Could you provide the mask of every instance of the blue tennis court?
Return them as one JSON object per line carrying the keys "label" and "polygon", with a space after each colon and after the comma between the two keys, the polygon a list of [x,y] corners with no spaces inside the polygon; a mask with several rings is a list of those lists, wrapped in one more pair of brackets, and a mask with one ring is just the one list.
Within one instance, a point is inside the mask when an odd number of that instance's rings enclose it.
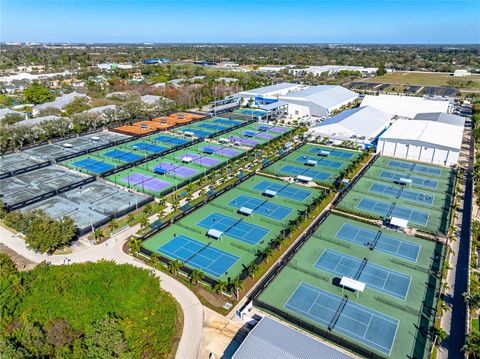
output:
{"label": "blue tennis court", "polygon": [[179,260],[188,266],[202,270],[203,272],[216,278],[220,277],[230,269],[239,259],[239,257],[198,241],[194,240],[183,235],[180,235],[175,237],[167,243],[157,249],[158,252],[171,258]]}
{"label": "blue tennis court", "polygon": [[217,119],[213,119],[213,122],[219,123],[227,125],[234,126],[240,124],[241,122],[228,119],[220,118],[215,118]]}
{"label": "blue tennis court", "polygon": [[130,145],[130,149],[131,148],[135,150],[143,150],[149,152],[155,153],[159,153],[164,151],[168,149],[167,147],[164,147],[152,144],[145,142],[138,142],[140,143],[135,143]]}
{"label": "blue tennis court", "polygon": [[291,199],[302,202],[310,196],[312,192],[304,189],[300,189],[289,185],[281,184],[273,182],[267,180],[263,180],[251,188],[258,191],[263,192],[266,190],[269,190],[277,192],[277,195],[282,197]]}
{"label": "blue tennis court", "polygon": [[270,232],[268,229],[243,221],[243,218],[238,219],[226,216],[215,212],[211,214],[196,225],[209,229],[216,229],[231,237],[253,245],[257,244],[260,241]]}
{"label": "blue tennis court", "polygon": [[89,158],[86,158],[72,163],[72,166],[73,165],[95,173],[102,173],[114,168],[115,168],[115,166],[110,164],[93,159]]}
{"label": "blue tennis court", "polygon": [[406,178],[411,180],[413,185],[430,189],[437,189],[438,185],[438,181],[431,179],[422,177],[407,175],[401,173],[384,170],[383,169],[378,178],[399,182],[401,178]]}
{"label": "blue tennis court", "polygon": [[398,161],[394,160],[390,160],[387,165],[390,167],[403,169],[404,170],[430,175],[439,176],[442,174],[442,170],[440,168],[436,168],[418,164],[414,163]]}
{"label": "blue tennis court", "polygon": [[414,262],[416,262],[421,248],[421,245],[386,234],[380,231],[369,230],[355,225],[344,223],[341,228],[336,234],[336,238],[360,245],[368,246],[382,252]]}
{"label": "blue tennis court", "polygon": [[434,200],[434,196],[430,194],[409,190],[403,187],[398,187],[390,186],[379,183],[374,183],[369,187],[369,192],[374,193],[380,194],[395,198],[399,198],[407,200],[421,204],[430,206],[433,205]]}
{"label": "blue tennis court", "polygon": [[109,157],[124,162],[128,162],[128,163],[136,161],[143,158],[143,156],[136,154],[116,149],[113,150],[105,153],[103,153],[103,156]]}
{"label": "blue tennis court", "polygon": [[299,315],[323,326],[331,329],[385,354],[390,355],[391,351],[396,335],[399,323],[400,322],[396,319],[369,308],[347,300],[339,296],[335,295],[303,282],[302,281],[283,307]]}
{"label": "blue tennis court", "polygon": [[299,167],[292,165],[286,165],[279,170],[279,172],[295,176],[301,175],[311,177],[316,180],[326,180],[330,178],[331,174],[327,172],[323,172],[313,169],[310,168],[306,169],[303,167]]}
{"label": "blue tennis court", "polygon": [[295,160],[298,162],[304,163],[310,160],[312,161],[316,161],[317,162],[317,166],[330,167],[328,168],[338,169],[342,167],[344,163],[338,161],[328,160],[330,159],[316,157],[301,155]]}
{"label": "blue tennis court", "polygon": [[207,137],[211,135],[212,133],[212,132],[196,129],[189,128],[186,128],[179,130],[184,133],[187,132],[193,133],[195,135],[199,137]]}
{"label": "blue tennis court", "polygon": [[181,145],[189,142],[188,140],[180,138],[163,135],[153,138],[153,140],[169,144],[174,145]]}
{"label": "blue tennis court", "polygon": [[315,267],[341,277],[346,276],[360,281],[366,283],[367,287],[372,288],[400,299],[405,300],[407,296],[411,280],[411,277],[401,273],[393,271],[381,266],[368,262],[362,264],[362,260],[355,257],[349,256],[326,248],[315,264]]}
{"label": "blue tennis court", "polygon": [[428,222],[429,218],[429,213],[422,211],[415,210],[408,208],[396,205],[395,203],[388,203],[367,198],[363,198],[356,207],[359,209],[368,212],[374,213],[383,216],[397,217],[415,223],[419,225],[426,226]]}
{"label": "blue tennis court", "polygon": [[339,158],[350,159],[353,155],[353,154],[348,152],[342,151],[335,149],[315,148],[313,148],[309,150],[309,152],[314,153],[318,153],[316,154],[323,152],[323,153],[328,152],[328,156],[338,157]]}
{"label": "blue tennis court", "polygon": [[198,127],[209,129],[216,131],[220,131],[228,129],[230,127],[226,127],[218,125],[207,123],[201,123],[203,124],[198,124]]}
{"label": "blue tennis court", "polygon": [[253,210],[253,212],[268,217],[278,220],[282,220],[285,218],[291,213],[292,209],[284,206],[269,202],[266,200],[256,198],[244,195],[240,195],[233,200],[227,204],[236,208],[245,207]]}

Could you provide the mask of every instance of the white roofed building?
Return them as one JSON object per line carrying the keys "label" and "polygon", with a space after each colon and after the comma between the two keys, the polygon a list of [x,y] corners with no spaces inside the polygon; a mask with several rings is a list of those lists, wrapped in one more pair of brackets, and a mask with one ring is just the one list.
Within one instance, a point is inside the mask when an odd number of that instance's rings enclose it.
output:
{"label": "white roofed building", "polygon": [[436,121],[424,120],[405,120],[401,119],[393,123],[378,139],[377,152],[387,156],[410,160],[449,166],[457,164],[462,142],[464,126]]}
{"label": "white roofed building", "polygon": [[335,74],[342,71],[356,71],[361,72],[363,76],[375,75],[379,69],[376,67],[350,66],[338,65],[324,65],[322,66],[311,66],[304,68],[298,68],[290,69],[289,72],[294,75],[299,76],[310,74],[315,76],[319,76],[325,73],[329,75]]}
{"label": "white roofed building", "polygon": [[369,147],[374,140],[391,124],[392,116],[384,112],[369,106],[365,106],[346,110],[332,117],[328,118],[319,124],[309,129],[307,135],[314,137],[327,137],[332,141],[337,144],[347,140],[358,143],[360,146]]}
{"label": "white roofed building", "polygon": [[275,101],[281,96],[286,95],[289,93],[297,91],[305,87],[305,86],[299,84],[289,83],[281,83],[272,85],[250,90],[243,91],[235,94],[233,97],[240,98],[241,105],[248,105],[246,104],[258,105],[262,103],[266,103],[273,102],[271,100]]}
{"label": "white roofed building", "polygon": [[459,126],[464,127],[465,122],[465,118],[461,116],[439,112],[432,112],[430,113],[420,113],[416,115],[414,119],[417,120],[424,120],[435,121]]}
{"label": "white roofed building", "polygon": [[85,94],[74,92],[67,94],[57,97],[54,101],[40,104],[34,107],[33,110],[33,114],[34,116],[38,114],[42,109],[53,108],[57,109],[62,110],[69,104],[73,102],[75,98],[81,98],[90,99],[88,98],[90,97]]}
{"label": "white roofed building", "polygon": [[288,117],[291,119],[298,119],[316,117],[320,118],[328,115],[340,108],[353,102],[358,98],[358,94],[341,86],[335,85],[322,85],[310,87],[293,93],[291,93],[279,97],[283,102],[288,103]]}
{"label": "white roofed building", "polygon": [[373,95],[366,95],[362,101],[361,106],[371,106],[377,108],[377,109],[395,116],[406,118],[414,118],[419,113],[436,112],[449,113],[449,101],[437,100],[432,100],[420,97],[407,96],[391,95],[382,94],[377,96]]}

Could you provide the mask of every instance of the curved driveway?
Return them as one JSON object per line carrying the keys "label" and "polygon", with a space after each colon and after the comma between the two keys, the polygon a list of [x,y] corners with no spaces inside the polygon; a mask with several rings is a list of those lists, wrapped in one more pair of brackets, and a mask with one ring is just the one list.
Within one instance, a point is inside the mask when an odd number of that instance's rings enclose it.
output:
{"label": "curved driveway", "polygon": [[130,264],[142,268],[150,269],[160,279],[161,287],[168,292],[175,298],[182,308],[184,313],[184,322],[183,331],[176,355],[176,359],[196,359],[202,337],[204,314],[203,306],[197,297],[186,287],[182,284],[166,274],[151,268],[139,260],[124,253],[122,248],[127,238],[138,230],[138,225],[109,239],[100,245],[89,247],[67,255],[48,255],[36,253],[30,250],[26,247],[25,242],[3,227],[0,226],[0,242],[19,254],[32,261],[38,263],[45,260],[57,265],[72,263],[95,262],[102,259],[108,260],[112,260],[120,264]]}

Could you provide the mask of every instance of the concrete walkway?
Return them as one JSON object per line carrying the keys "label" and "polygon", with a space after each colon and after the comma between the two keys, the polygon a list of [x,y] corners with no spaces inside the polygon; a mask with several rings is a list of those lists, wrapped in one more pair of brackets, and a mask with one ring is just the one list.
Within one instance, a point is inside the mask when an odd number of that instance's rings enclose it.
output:
{"label": "concrete walkway", "polygon": [[[109,239],[100,245],[90,247],[65,255],[48,255],[34,252],[27,248],[24,241],[13,233],[0,226],[0,242],[14,251],[26,258],[37,263],[44,261],[48,261],[54,265],[90,262],[95,262],[102,259],[107,260],[112,260],[120,264],[130,264],[142,268],[151,270],[153,269],[139,260],[124,253],[122,247],[129,237],[138,231],[138,225],[137,225]],[[182,336],[176,354],[176,359],[196,359],[198,355],[200,344],[202,337],[204,314],[204,309],[201,303],[195,295],[186,287],[168,275],[157,270],[153,270],[154,274],[159,277],[161,287],[172,295],[182,308],[184,313],[184,323]]]}

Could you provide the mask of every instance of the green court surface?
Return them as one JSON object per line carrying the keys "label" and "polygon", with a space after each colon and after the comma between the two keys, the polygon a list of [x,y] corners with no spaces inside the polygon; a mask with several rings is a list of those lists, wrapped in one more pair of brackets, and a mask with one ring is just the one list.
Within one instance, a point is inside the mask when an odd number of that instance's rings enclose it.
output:
{"label": "green court surface", "polygon": [[182,134],[189,135],[193,135],[197,137],[210,137],[215,135],[216,133],[227,130],[235,126],[241,125],[244,122],[250,118],[246,117],[243,119],[231,119],[227,117],[217,116],[211,118],[202,120],[197,122],[189,123],[175,129],[172,131]]}
{"label": "green court surface", "polygon": [[340,175],[342,171],[346,170],[357,158],[361,156],[361,152],[331,147],[310,144],[306,144],[280,160],[263,170],[266,173],[282,177],[295,177],[300,175],[312,177],[315,182],[327,185],[333,185]]}
{"label": "green court surface", "polygon": [[[429,358],[430,337],[426,337],[420,332],[433,324],[434,319],[435,293],[440,289],[440,280],[429,272],[438,272],[440,265],[439,259],[444,250],[442,245],[335,215],[330,215],[295,255],[288,264],[263,291],[258,298],[257,306],[264,303],[270,306],[273,314],[288,313],[291,323],[302,326],[302,321],[324,330],[330,328],[333,334],[347,341],[387,358]],[[367,284],[364,293],[358,293],[339,287],[339,281],[342,276],[352,277]]]}
{"label": "green court surface", "polygon": [[[398,217],[409,221],[409,226],[434,234],[446,234],[449,226],[455,181],[455,172],[451,169],[412,163],[412,162],[394,160],[395,168],[388,166],[392,159],[380,157],[358,182],[353,186],[339,204],[338,208],[350,212],[364,214],[369,217],[387,219],[393,217]],[[425,175],[411,171],[410,168],[415,168],[419,171],[428,173]],[[405,180],[411,181],[411,183],[401,184]]]}
{"label": "green court surface", "polygon": [[209,142],[203,141],[192,146],[184,148],[134,167],[117,173],[106,178],[107,180],[157,197],[174,188],[179,188],[217,168],[229,161],[245,153],[243,149],[230,146],[226,146]]}
{"label": "green court surface", "polygon": [[[152,135],[143,137],[139,139],[119,145],[111,147],[107,149],[94,152],[62,162],[62,165],[74,169],[78,171],[95,175],[99,175],[118,166],[124,165],[135,160],[148,156],[161,153],[173,147],[179,146],[191,142],[191,140],[179,137],[171,134],[161,133],[157,133]],[[112,156],[112,151],[120,151],[121,156]]]}
{"label": "green court surface", "polygon": [[261,124],[256,122],[240,128],[217,137],[216,138],[219,142],[232,143],[239,145],[250,147],[255,147],[266,143],[279,137],[293,130],[287,127],[274,126],[266,124]]}
{"label": "green court surface", "polygon": [[[303,210],[317,198],[324,196],[324,192],[316,189],[306,189],[296,185],[260,176],[255,176],[191,213],[179,221],[145,241],[143,247],[171,259],[180,259],[187,267],[200,269],[207,275],[218,280],[224,280],[238,276],[257,256],[257,252],[266,248],[270,241],[278,237],[287,226],[288,222],[297,217],[299,212]],[[266,188],[276,188],[278,194],[273,197],[263,195]],[[224,234],[218,239],[206,234],[212,229],[220,231]],[[241,214],[238,208],[242,206],[251,209],[253,213],[249,215]]]}

